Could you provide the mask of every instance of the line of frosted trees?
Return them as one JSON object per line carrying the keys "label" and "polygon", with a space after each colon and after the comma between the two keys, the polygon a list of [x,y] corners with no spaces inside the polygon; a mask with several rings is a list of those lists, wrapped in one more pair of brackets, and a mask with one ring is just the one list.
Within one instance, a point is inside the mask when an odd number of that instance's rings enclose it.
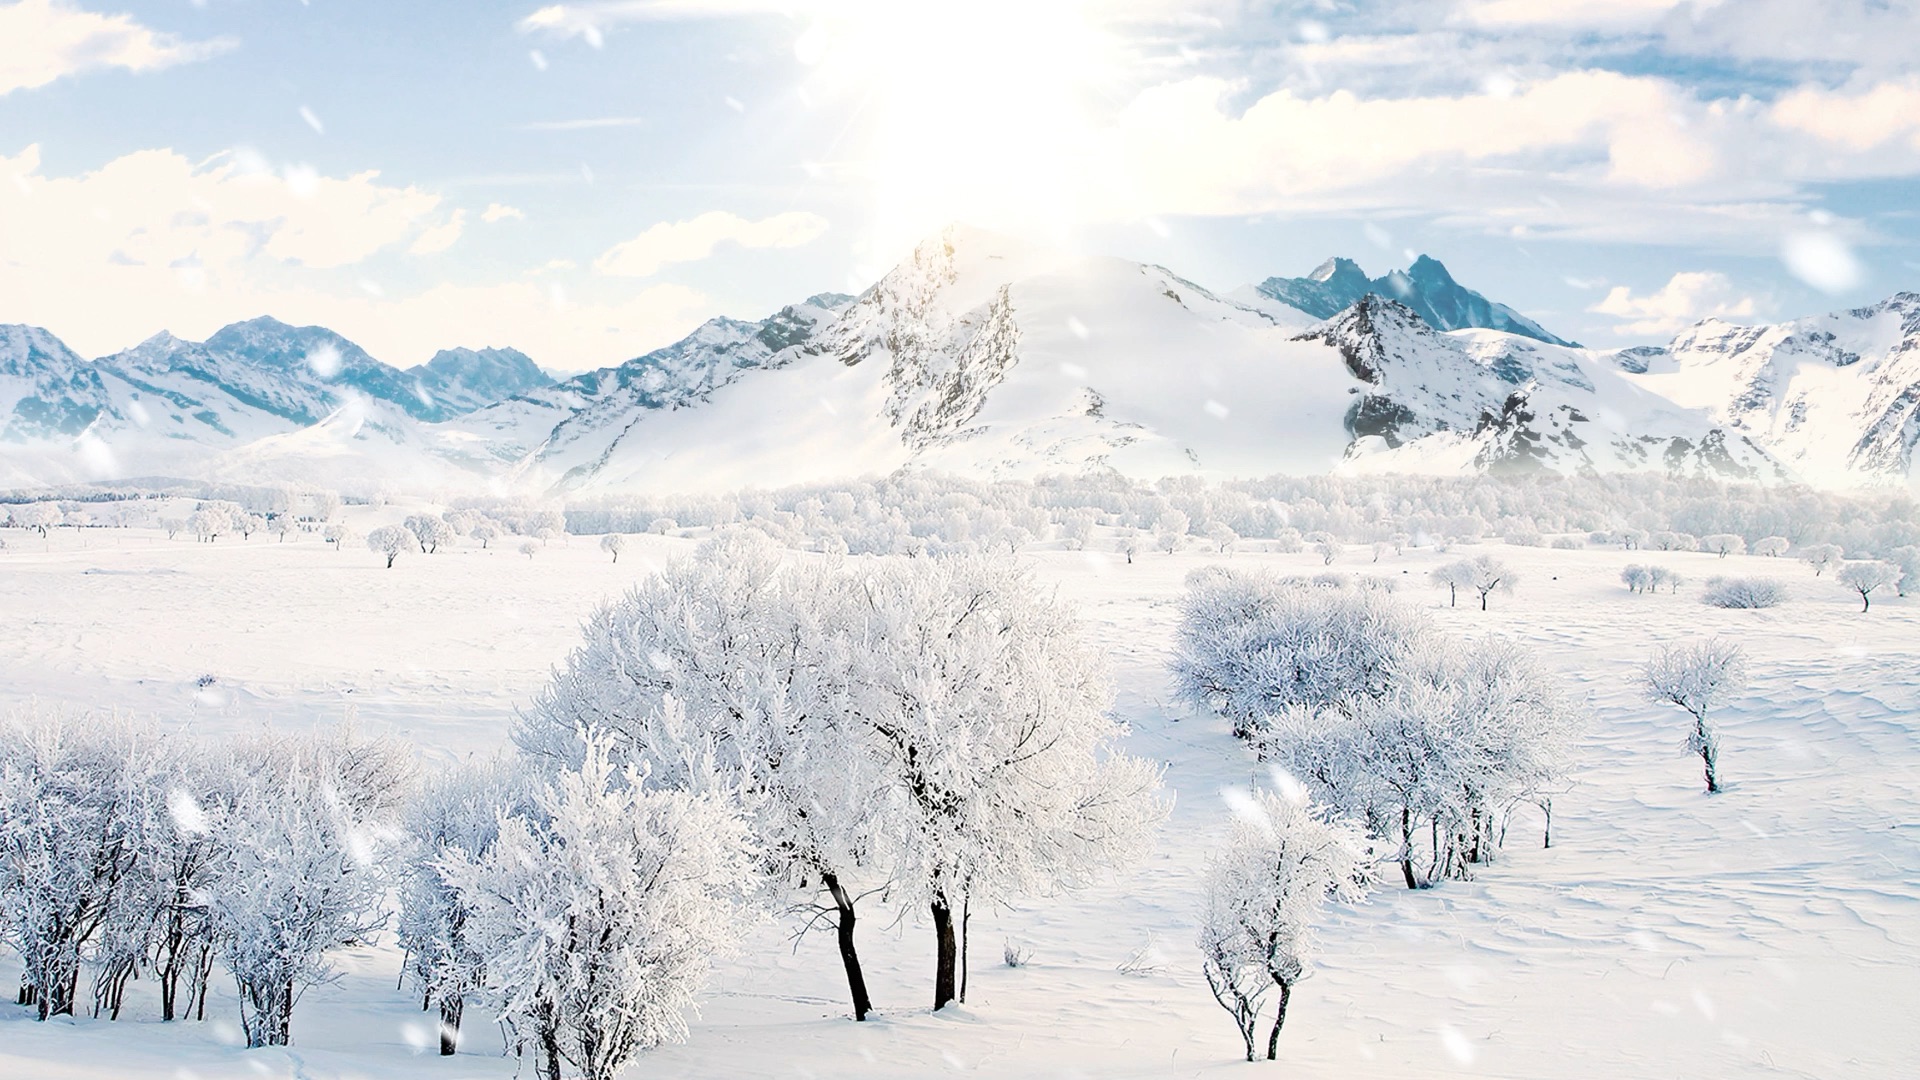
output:
{"label": "line of frosted trees", "polygon": [[1200,939],[1208,985],[1223,1008],[1233,1015],[1250,1061],[1263,1050],[1258,1030],[1268,994],[1279,998],[1263,1044],[1266,1057],[1274,1058],[1293,987],[1310,969],[1313,921],[1327,900],[1360,897],[1385,867],[1410,889],[1430,887],[1444,879],[1467,879],[1502,849],[1515,808],[1537,805],[1544,818],[1542,842],[1551,846],[1551,808],[1582,716],[1523,647],[1495,638],[1458,640],[1441,633],[1421,611],[1396,603],[1384,590],[1320,588],[1300,579],[1211,567],[1190,574],[1176,637],[1173,678],[1181,699],[1224,716],[1275,770],[1279,793],[1256,795],[1240,808],[1231,838],[1210,865]]}
{"label": "line of frosted trees", "polygon": [[215,968],[232,977],[249,1046],[286,1044],[302,992],[334,975],[327,955],[395,926],[413,985],[441,1020],[442,1052],[453,1052],[467,1003],[486,1002],[546,1080],[570,1066],[593,1080],[607,1080],[638,1050],[686,1036],[685,1016],[713,957],[734,948],[753,919],[768,913],[833,931],[855,1018],[872,1012],[855,933],[861,905],[876,895],[927,915],[933,930],[933,1007],[965,999],[969,915],[1017,897],[1072,889],[1143,854],[1166,811],[1157,767],[1119,752],[1107,680],[1069,613],[1007,559],[792,559],[753,533],[718,536],[589,619],[584,640],[514,728],[515,757],[415,779],[398,744],[334,734],[215,743],[133,720],[17,715],[0,735],[0,930],[26,963],[20,998],[44,1018],[85,1009],[117,1017],[127,980],[139,975],[159,985],[164,1019],[202,1018]]}

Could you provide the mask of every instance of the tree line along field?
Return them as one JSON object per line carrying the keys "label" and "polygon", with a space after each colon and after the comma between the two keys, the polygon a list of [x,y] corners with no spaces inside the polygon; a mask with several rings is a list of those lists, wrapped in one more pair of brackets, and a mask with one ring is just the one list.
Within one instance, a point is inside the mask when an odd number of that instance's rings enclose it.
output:
{"label": "tree line along field", "polygon": [[[745,896],[737,951],[716,959],[683,1042],[645,1051],[630,1072],[709,1076],[809,1071],[878,1076],[958,1070],[990,1075],[1189,1075],[1252,1068],[1209,986],[1199,945],[1215,853],[1258,822],[1246,809],[1289,790],[1227,717],[1179,699],[1169,670],[1191,573],[1209,566],[1279,577],[1348,576],[1318,594],[1381,595],[1456,643],[1502,642],[1525,650],[1582,721],[1568,738],[1563,787],[1552,794],[1554,847],[1538,847],[1544,816],[1528,802],[1515,807],[1499,857],[1410,892],[1387,859],[1369,898],[1336,897],[1314,915],[1315,973],[1294,986],[1278,1058],[1307,1075],[1541,1074],[1573,1048],[1602,1075],[1647,1075],[1679,1066],[1738,1076],[1778,1068],[1889,1076],[1914,1048],[1893,1015],[1899,967],[1914,957],[1912,782],[1894,764],[1910,761],[1914,624],[1894,582],[1863,598],[1796,557],[1600,546],[1582,532],[1578,549],[1501,543],[1334,543],[1334,557],[1195,539],[1126,557],[1127,527],[1096,523],[1077,546],[1056,534],[1021,544],[1037,593],[1072,604],[1084,643],[1112,672],[1122,752],[1159,768],[1170,807],[1149,845],[1071,891],[1029,889],[968,911],[968,1001],[930,1012],[936,948],[923,897],[904,889],[860,900],[859,942],[875,1018],[855,1024],[831,926],[792,943],[796,918]],[[388,571],[381,553],[302,532],[200,543],[153,528],[8,529],[0,585],[15,628],[0,646],[14,703],[126,712],[211,742],[306,734],[349,717],[361,738],[399,737],[420,773],[501,754],[583,635],[593,608],[691,553],[709,529],[675,525],[672,535],[633,533],[613,552],[596,535],[532,538],[536,551],[460,539],[433,555],[407,550]],[[122,1019],[40,1023],[9,1014],[0,1061],[24,1075],[251,1075],[256,1063],[315,1076],[512,1075],[486,994],[471,999],[454,1063],[436,1062],[438,1012],[423,1012],[387,919],[327,957],[342,974],[303,993],[290,1019],[291,1047],[246,1051],[232,975],[210,979],[206,1023],[163,1025],[148,978],[128,982]],[[1686,714],[1645,700],[1638,674],[1661,646],[1715,638],[1743,648],[1751,687],[1716,711],[1722,793],[1706,797]],[[1713,577],[1779,581],[1785,597],[1773,608],[1721,608],[1701,602]],[[1504,565],[1513,589],[1450,605],[1448,569],[1476,557]],[[361,537],[442,506],[345,506],[342,521]],[[1642,590],[1623,573],[1655,565],[1683,580]],[[782,564],[816,565],[822,556],[785,552]]]}

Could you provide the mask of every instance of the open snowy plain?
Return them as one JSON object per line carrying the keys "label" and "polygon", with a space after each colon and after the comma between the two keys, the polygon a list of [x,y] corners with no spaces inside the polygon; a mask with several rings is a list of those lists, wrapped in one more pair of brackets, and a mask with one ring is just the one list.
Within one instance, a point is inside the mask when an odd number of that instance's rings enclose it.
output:
{"label": "open snowy plain", "polygon": [[[1399,596],[1457,635],[1505,634],[1531,645],[1591,712],[1567,793],[1555,801],[1554,848],[1540,850],[1535,816],[1517,819],[1500,862],[1419,893],[1384,887],[1362,906],[1333,909],[1321,935],[1320,971],[1296,992],[1276,1064],[1246,1065],[1229,1018],[1209,997],[1193,942],[1205,859],[1231,821],[1223,791],[1271,782],[1224,721],[1171,705],[1166,667],[1184,575],[1223,556],[1029,551],[1040,580],[1077,605],[1087,633],[1109,657],[1132,752],[1164,763],[1175,806],[1150,859],[1093,890],[973,915],[969,1003],[931,1014],[932,932],[916,914],[874,909],[860,927],[878,1014],[864,1025],[851,1021],[829,931],[789,944],[792,921],[767,922],[716,972],[688,1043],[644,1053],[627,1072],[634,1077],[1162,1077],[1282,1074],[1292,1077],[1897,1077],[1920,1061],[1920,1032],[1912,1023],[1920,927],[1920,599],[1860,600],[1796,560],[1593,548],[1574,551],[1489,545],[1442,554],[1417,548],[1375,563],[1357,546],[1334,568],[1396,578]],[[13,529],[0,559],[0,704],[140,712],[211,735],[342,722],[412,740],[428,764],[504,750],[509,722],[573,645],[588,611],[696,542],[636,535],[616,565],[590,536],[554,542],[529,558],[507,543],[402,557],[390,572],[358,541],[337,552],[311,535],[199,543],[146,530],[57,528],[47,540]],[[435,1057],[432,1019],[396,981],[402,962],[388,935],[377,946],[339,954],[342,977],[299,1001],[290,1048],[243,1050],[231,987],[217,987],[205,1023],[161,1024],[148,986],[133,984],[125,1019],[32,1021],[27,1010],[0,1004],[0,1078],[474,1078],[530,1075],[529,1065],[502,1056],[499,1032],[471,1009],[458,1057]],[[1644,703],[1634,675],[1653,644],[1719,633],[1747,648],[1753,684],[1722,716],[1724,795],[1705,796],[1680,712]],[[1484,613],[1425,584],[1439,562],[1481,550],[1506,559],[1524,579]],[[1769,611],[1724,611],[1700,603],[1698,583],[1713,573],[1762,574],[1786,581],[1790,599]],[[1676,594],[1631,595],[1618,579],[1627,562],[1667,564],[1691,581]],[[1246,543],[1231,563],[1318,573],[1318,556],[1264,554]],[[358,533],[418,508],[351,508]],[[1001,963],[1003,942],[1032,954],[1019,969]],[[0,955],[0,986],[14,986],[19,961]]]}

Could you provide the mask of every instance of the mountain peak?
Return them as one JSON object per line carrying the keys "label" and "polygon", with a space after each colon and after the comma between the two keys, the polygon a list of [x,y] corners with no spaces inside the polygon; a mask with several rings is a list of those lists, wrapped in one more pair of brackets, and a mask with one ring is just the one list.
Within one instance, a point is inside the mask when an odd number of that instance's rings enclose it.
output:
{"label": "mountain peak", "polygon": [[1270,278],[1255,287],[1260,294],[1319,319],[1330,319],[1371,292],[1403,303],[1434,329],[1488,328],[1560,345],[1573,344],[1552,334],[1518,312],[1459,284],[1439,260],[1420,254],[1406,270],[1395,270],[1379,278],[1369,279],[1353,260],[1340,257],[1329,258],[1305,278]]}

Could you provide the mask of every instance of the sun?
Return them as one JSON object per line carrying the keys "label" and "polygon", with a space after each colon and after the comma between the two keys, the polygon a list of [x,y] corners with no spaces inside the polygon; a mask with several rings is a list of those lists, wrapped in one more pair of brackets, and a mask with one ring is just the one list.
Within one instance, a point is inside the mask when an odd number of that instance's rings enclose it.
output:
{"label": "sun", "polygon": [[1124,70],[1122,44],[1086,0],[930,0],[926,2],[847,1],[822,9],[796,41],[795,52],[812,70],[803,90],[811,98],[851,105],[846,145],[835,148],[842,168],[871,193],[871,239],[879,254],[895,250],[954,220],[1034,234],[1069,229],[1086,209],[1098,110],[1112,96]]}

